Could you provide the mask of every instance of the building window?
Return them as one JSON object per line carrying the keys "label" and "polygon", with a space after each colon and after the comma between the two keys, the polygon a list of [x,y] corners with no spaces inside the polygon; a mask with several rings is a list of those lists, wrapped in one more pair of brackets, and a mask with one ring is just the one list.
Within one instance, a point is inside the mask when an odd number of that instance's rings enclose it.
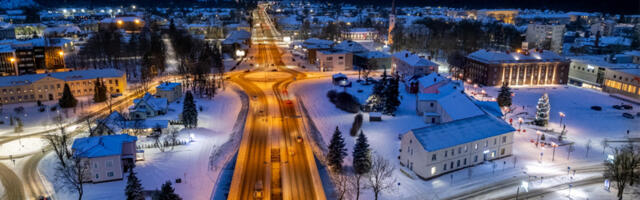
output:
{"label": "building window", "polygon": [[434,161],[438,158],[437,157],[435,153],[433,154],[432,155],[432,161]]}
{"label": "building window", "polygon": [[494,138],[494,145],[498,144],[497,143],[497,138]]}
{"label": "building window", "polygon": [[430,107],[434,107],[434,103],[430,103]]}
{"label": "building window", "polygon": [[477,162],[478,161],[478,157],[479,156],[475,155],[474,160],[474,162]]}
{"label": "building window", "polygon": [[459,155],[462,151],[462,147],[459,147],[458,150]]}
{"label": "building window", "polygon": [[448,155],[448,151],[445,151],[445,153],[444,157],[447,157]]}
{"label": "building window", "polygon": [[451,150],[452,154],[451,152],[452,156],[455,155],[455,149],[453,149]]}
{"label": "building window", "polygon": [[478,148],[478,144],[475,144],[474,150],[477,150]]}
{"label": "building window", "polygon": [[501,152],[500,154],[503,155],[505,154],[505,149],[503,148],[502,147]]}
{"label": "building window", "polygon": [[463,163],[463,165],[466,165],[467,164],[467,160],[468,159],[464,158]]}
{"label": "building window", "polygon": [[109,177],[113,177],[114,176],[114,172],[108,172],[107,175]]}
{"label": "building window", "polygon": [[495,157],[495,153],[497,152],[493,151],[492,150],[491,155],[492,158]]}
{"label": "building window", "polygon": [[431,170],[431,175],[434,175],[436,172],[436,167],[432,167]]}
{"label": "building window", "polygon": [[486,140],[485,143],[485,147],[488,147],[488,140]]}
{"label": "building window", "polygon": [[106,163],[106,167],[108,168],[112,167],[113,163],[113,161],[111,160],[107,160]]}
{"label": "building window", "polygon": [[503,144],[506,143],[506,136],[503,136],[502,138],[502,142]]}
{"label": "building window", "polygon": [[460,167],[460,160],[457,160],[457,162],[456,167]]}
{"label": "building window", "polygon": [[443,170],[447,170],[447,164],[444,164],[443,166]]}
{"label": "building window", "polygon": [[453,160],[450,164],[450,168],[453,169],[454,164]]}

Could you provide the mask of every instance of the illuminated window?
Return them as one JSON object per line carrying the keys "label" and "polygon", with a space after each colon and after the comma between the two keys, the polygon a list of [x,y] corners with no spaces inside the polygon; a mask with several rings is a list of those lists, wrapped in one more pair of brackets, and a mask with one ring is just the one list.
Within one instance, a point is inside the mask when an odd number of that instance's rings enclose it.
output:
{"label": "illuminated window", "polygon": [[432,167],[431,170],[431,175],[434,175],[436,172],[436,167]]}
{"label": "illuminated window", "polygon": [[635,93],[636,91],[636,86],[630,85],[628,85],[627,92],[631,93]]}

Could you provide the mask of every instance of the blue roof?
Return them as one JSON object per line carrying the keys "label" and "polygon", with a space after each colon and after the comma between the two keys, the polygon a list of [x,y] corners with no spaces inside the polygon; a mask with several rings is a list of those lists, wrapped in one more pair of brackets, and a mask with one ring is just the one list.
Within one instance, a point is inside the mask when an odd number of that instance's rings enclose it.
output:
{"label": "blue roof", "polygon": [[74,140],[72,147],[75,156],[79,156],[85,158],[91,158],[109,156],[118,155],[122,155],[122,144],[126,142],[130,142],[137,141],[137,137],[124,134],[120,134],[118,135],[109,135],[99,136],[80,138]]}
{"label": "blue roof", "polygon": [[483,139],[515,131],[515,129],[502,120],[499,119],[494,116],[485,114],[478,116],[462,119],[440,124],[411,130],[424,149],[431,152]]}
{"label": "blue roof", "polygon": [[495,101],[475,101],[475,104],[485,111],[497,117],[502,117],[503,115],[502,111],[497,102]]}
{"label": "blue roof", "polygon": [[182,86],[181,85],[181,83],[169,82],[165,82],[155,88],[158,90],[163,90],[170,91],[174,89],[176,87]]}
{"label": "blue roof", "polygon": [[170,120],[154,120],[147,119],[143,120],[130,120],[125,122],[124,124],[124,128],[131,129],[142,129],[157,128],[161,128],[163,129],[168,127],[169,121]]}

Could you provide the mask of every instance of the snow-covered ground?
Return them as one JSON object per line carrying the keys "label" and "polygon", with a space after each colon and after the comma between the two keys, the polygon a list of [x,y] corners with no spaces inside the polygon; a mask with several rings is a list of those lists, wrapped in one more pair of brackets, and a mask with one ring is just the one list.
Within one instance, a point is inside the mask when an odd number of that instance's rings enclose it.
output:
{"label": "snow-covered ground", "polygon": [[[536,138],[536,127],[522,124],[527,133],[516,133],[513,156],[478,165],[428,180],[422,180],[406,168],[400,166],[397,160],[400,143],[398,136],[412,129],[426,126],[415,112],[415,96],[406,93],[402,85],[400,89],[402,101],[395,117],[383,116],[382,122],[369,122],[368,114],[364,114],[364,123],[362,129],[367,136],[374,152],[383,156],[396,166],[394,177],[399,185],[391,191],[382,193],[382,199],[431,199],[452,198],[459,194],[492,185],[498,185],[504,182],[530,180],[530,190],[561,184],[568,184],[566,172],[568,166],[579,170],[574,180],[597,178],[600,173],[587,170],[603,162],[609,149],[603,155],[600,143],[603,138],[622,138],[628,129],[633,133],[640,131],[637,121],[621,117],[623,111],[611,109],[611,105],[621,102],[605,94],[579,88],[561,86],[537,88],[516,88],[513,102],[515,106],[520,108],[513,113],[522,113],[522,105],[530,114],[524,117],[526,122],[531,121],[538,98],[545,92],[549,93],[552,117],[548,128],[554,128],[558,132],[559,122],[558,112],[562,112],[567,116],[563,119],[566,123],[570,140],[575,142],[575,150],[568,161],[568,146],[558,147],[552,160],[553,149],[537,147],[529,141]],[[355,114],[347,113],[336,108],[326,97],[327,90],[341,91],[344,89],[332,85],[330,78],[323,78],[300,81],[292,85],[290,91],[300,97],[323,138],[327,144],[336,126],[343,132],[349,155],[345,160],[345,165],[351,165],[351,153],[355,138],[348,135]],[[352,87],[345,90],[364,102],[371,92],[372,85],[364,86],[354,82]],[[485,198],[494,198],[515,193],[517,188],[505,188],[486,195]],[[489,95],[495,97],[499,88],[485,88]],[[364,192],[365,199],[372,198],[373,192],[367,188]],[[594,111],[588,108],[593,105],[603,106],[603,111]],[[616,193],[603,193],[604,199],[614,198]],[[586,145],[589,139],[592,141],[590,151],[587,158]],[[547,133],[546,138],[556,137],[552,134]],[[516,116],[513,127],[518,128]],[[543,152],[542,161],[538,162],[541,152]],[[508,115],[507,120],[515,116]],[[536,181],[543,177],[541,183]],[[349,78],[355,80],[354,75]]]}
{"label": "snow-covered ground", "polygon": [[[171,180],[177,193],[184,199],[209,199],[214,184],[221,166],[210,166],[210,156],[220,154],[214,154],[223,144],[229,140],[234,128],[234,124],[241,108],[241,100],[237,93],[232,89],[233,85],[228,87],[225,91],[220,91],[212,100],[196,98],[197,107],[203,106],[203,111],[199,111],[198,129],[184,129],[180,131],[179,139],[186,140],[193,134],[195,140],[185,145],[176,146],[173,150],[168,149],[164,152],[154,148],[146,148],[144,154],[145,160],[136,162],[135,170],[145,190],[156,190],[166,181]],[[89,183],[85,185],[85,199],[125,199],[124,190],[126,183],[126,174],[123,180],[95,184]],[[47,155],[38,166],[41,172],[56,189],[55,199],[73,199],[77,198],[73,192],[59,189],[59,183],[54,178],[55,170],[49,166],[54,166],[55,156]],[[156,117],[152,119],[177,119],[178,115],[182,110],[182,104],[174,103],[169,104],[170,110],[167,115]],[[182,178],[183,183],[175,183],[175,178]],[[140,141],[149,140],[144,137],[139,137]]]}

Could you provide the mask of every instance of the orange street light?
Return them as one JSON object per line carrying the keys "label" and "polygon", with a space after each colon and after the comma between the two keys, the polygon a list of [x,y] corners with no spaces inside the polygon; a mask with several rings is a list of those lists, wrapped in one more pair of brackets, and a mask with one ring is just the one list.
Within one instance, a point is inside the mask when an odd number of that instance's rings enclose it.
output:
{"label": "orange street light", "polygon": [[16,61],[15,58],[11,57],[10,59],[9,57],[9,61],[12,63],[14,63]]}
{"label": "orange street light", "polygon": [[123,23],[123,21],[121,20],[117,20],[117,22],[115,22],[119,25],[122,25]]}
{"label": "orange street light", "polygon": [[57,53],[61,56],[65,55],[64,54],[64,52],[62,50]]}
{"label": "orange street light", "polygon": [[135,19],[134,22],[135,24],[139,24],[140,22],[140,20],[139,19]]}

